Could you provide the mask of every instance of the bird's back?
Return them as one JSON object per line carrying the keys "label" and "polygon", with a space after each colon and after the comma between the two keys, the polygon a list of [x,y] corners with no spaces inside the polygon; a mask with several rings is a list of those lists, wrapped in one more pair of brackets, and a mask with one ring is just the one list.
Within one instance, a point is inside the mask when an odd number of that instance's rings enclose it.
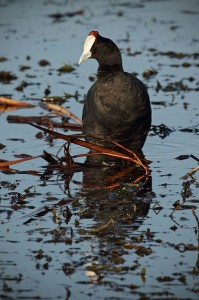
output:
{"label": "bird's back", "polygon": [[[82,119],[83,121],[83,133],[89,135],[92,131],[92,134],[104,138],[109,141],[114,140],[133,149],[141,149],[144,143],[151,124],[151,111],[149,97],[146,89],[143,83],[138,79],[127,72],[119,71],[114,73],[109,73],[105,76],[100,76],[90,89],[85,100]],[[103,146],[111,147],[111,144],[106,141],[98,141],[88,137],[87,140],[97,143]]]}

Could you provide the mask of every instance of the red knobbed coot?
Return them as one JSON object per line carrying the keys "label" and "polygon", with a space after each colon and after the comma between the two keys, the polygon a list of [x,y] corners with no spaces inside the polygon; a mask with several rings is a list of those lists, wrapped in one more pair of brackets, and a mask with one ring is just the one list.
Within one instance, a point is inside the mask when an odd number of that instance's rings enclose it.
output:
{"label": "red knobbed coot", "polygon": [[[83,132],[86,136],[86,140],[108,148],[114,148],[110,141],[113,140],[121,144],[134,150],[140,150],[144,145],[151,123],[151,110],[149,96],[146,88],[142,82],[130,73],[124,72],[122,64],[122,60],[120,51],[116,44],[110,39],[100,36],[97,31],[91,31],[85,41],[83,52],[79,60],[79,64],[89,58],[93,58],[97,60],[99,64],[96,81],[91,87],[88,92],[84,103],[82,119],[83,125]],[[88,135],[95,135],[103,138],[102,141]]]}

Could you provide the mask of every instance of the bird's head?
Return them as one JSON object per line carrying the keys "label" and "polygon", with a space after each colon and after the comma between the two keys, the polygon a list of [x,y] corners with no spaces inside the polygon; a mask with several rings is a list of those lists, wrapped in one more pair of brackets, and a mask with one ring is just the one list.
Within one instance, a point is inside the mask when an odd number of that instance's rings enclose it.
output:
{"label": "bird's head", "polygon": [[107,38],[102,37],[98,32],[99,31],[91,31],[87,37],[84,43],[83,53],[82,54],[79,60],[79,64],[89,58],[94,58],[102,65],[118,65],[122,64],[121,56],[120,51],[115,43],[111,40]]}

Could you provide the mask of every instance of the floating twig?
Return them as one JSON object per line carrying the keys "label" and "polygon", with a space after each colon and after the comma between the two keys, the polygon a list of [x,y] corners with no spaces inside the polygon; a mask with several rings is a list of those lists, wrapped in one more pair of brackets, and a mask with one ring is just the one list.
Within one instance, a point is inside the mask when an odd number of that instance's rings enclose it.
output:
{"label": "floating twig", "polygon": [[55,128],[62,128],[75,131],[81,131],[82,129],[82,125],[80,124],[66,123],[68,122],[63,123],[59,123],[54,121],[48,116],[43,116],[39,117],[35,116],[26,116],[8,115],[7,119],[8,123],[35,123],[44,126],[49,126],[49,124]]}
{"label": "floating twig", "polygon": [[34,156],[25,158],[19,160],[7,161],[1,161],[0,164],[0,168],[10,167],[8,166],[12,165],[24,162],[30,160],[37,158],[41,157],[40,156],[39,154],[38,156]]}
{"label": "floating twig", "polygon": [[31,108],[35,107],[35,105],[29,104],[29,103],[16,100],[4,97],[0,97],[0,105],[13,106]]}
{"label": "floating twig", "polygon": [[46,109],[55,111],[60,113],[65,117],[71,118],[72,119],[79,124],[82,124],[81,120],[67,109],[62,107],[59,105],[48,103],[42,103],[42,107]]}
{"label": "floating twig", "polygon": [[192,169],[186,174],[191,175],[192,175],[198,171],[199,170],[199,166],[196,167]]}

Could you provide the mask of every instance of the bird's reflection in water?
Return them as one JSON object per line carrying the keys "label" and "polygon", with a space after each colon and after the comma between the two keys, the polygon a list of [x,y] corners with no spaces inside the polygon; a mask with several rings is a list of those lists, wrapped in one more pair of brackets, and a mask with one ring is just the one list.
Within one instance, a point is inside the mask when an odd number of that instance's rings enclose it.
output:
{"label": "bird's reflection in water", "polygon": [[[69,199],[73,199],[70,194],[70,187],[71,181],[75,172],[82,172],[83,176],[80,189],[75,197],[81,200],[81,208],[80,219],[91,219],[99,225],[107,222],[111,219],[113,219],[115,223],[119,223],[124,225],[131,224],[135,230],[147,215],[150,207],[151,199],[153,197],[152,190],[152,178],[151,174],[146,175],[144,170],[141,166],[139,167],[132,163],[127,162],[120,159],[104,155],[88,155],[83,166],[84,167],[75,168],[70,171],[61,169],[61,178],[64,179],[64,192],[68,194]],[[46,180],[52,177],[54,171],[52,167],[45,171],[41,178]],[[144,159],[144,153],[140,152],[136,153],[140,159]]]}
{"label": "bird's reflection in water", "polygon": [[[121,224],[128,224],[135,225],[135,228],[139,227],[140,222],[148,213],[150,205],[152,192],[152,179],[151,175],[145,176],[145,170],[130,163],[125,162],[120,159],[114,159],[104,155],[91,155],[93,156],[88,156],[85,163],[86,167],[83,172],[83,185],[85,209],[80,218],[93,218],[100,225],[112,219]],[[139,152],[139,156],[143,158],[143,154]],[[137,218],[141,219],[137,222]]]}

